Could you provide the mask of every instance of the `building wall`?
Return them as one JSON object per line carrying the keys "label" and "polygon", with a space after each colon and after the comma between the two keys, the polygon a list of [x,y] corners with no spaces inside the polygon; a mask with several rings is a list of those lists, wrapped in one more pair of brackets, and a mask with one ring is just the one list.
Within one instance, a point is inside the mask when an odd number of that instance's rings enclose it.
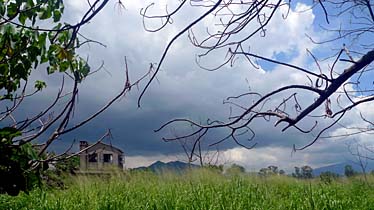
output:
{"label": "building wall", "polygon": [[[118,158],[122,158],[122,153],[119,153],[117,149],[114,149],[107,145],[98,144],[86,151],[80,154],[80,166],[81,170],[90,170],[88,169],[96,170],[94,169],[99,170],[104,169],[107,167],[111,167],[116,166],[122,169],[123,168],[122,163]],[[97,162],[90,162],[89,159],[90,155],[96,153],[97,157],[96,158]],[[104,154],[111,155],[111,161],[109,162],[104,162]],[[85,148],[80,148],[81,150]]]}
{"label": "building wall", "polygon": [[79,155],[80,157],[80,169],[87,169],[87,154],[88,153],[84,152]]}

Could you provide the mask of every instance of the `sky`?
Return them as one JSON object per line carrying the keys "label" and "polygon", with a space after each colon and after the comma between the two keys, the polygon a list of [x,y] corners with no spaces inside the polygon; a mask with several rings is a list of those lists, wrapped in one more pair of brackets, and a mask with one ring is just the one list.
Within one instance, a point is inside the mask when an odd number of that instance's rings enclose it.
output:
{"label": "sky", "polygon": [[[204,70],[196,64],[196,55],[202,52],[189,42],[186,34],[175,42],[168,53],[159,73],[142,99],[140,108],[137,107],[137,100],[146,80],[106,111],[87,125],[60,138],[53,146],[56,150],[61,150],[71,144],[72,139],[94,141],[101,137],[110,128],[114,137],[110,141],[125,152],[126,167],[130,168],[148,165],[158,160],[165,161],[179,160],[186,161],[186,156],[178,142],[163,142],[162,138],[184,131],[177,128],[154,132],[158,128],[169,120],[176,118],[186,118],[201,122],[211,119],[227,120],[230,115],[230,106],[222,103],[225,98],[254,90],[263,94],[286,84],[306,84],[308,80],[303,73],[280,66],[260,61],[258,69],[254,68],[243,59],[238,59],[233,66],[225,66],[214,72]],[[203,13],[207,9],[188,6],[172,19],[174,23],[155,33],[145,32],[139,11],[152,1],[124,1],[124,9],[115,1],[111,1],[90,23],[81,28],[81,33],[90,38],[102,42],[106,47],[96,44],[85,45],[78,51],[83,58],[87,58],[92,69],[98,68],[103,61],[106,68],[88,77],[81,85],[78,103],[73,121],[83,119],[102,106],[121,89],[124,81],[125,57],[127,58],[131,82],[135,80],[148,71],[150,64],[158,62],[168,42],[189,23]],[[220,146],[220,163],[230,164],[235,163],[242,165],[248,170],[256,171],[271,164],[290,171],[296,166],[310,165],[314,168],[353,159],[347,148],[347,142],[357,141],[370,144],[368,134],[347,138],[320,139],[313,146],[302,151],[293,152],[293,145],[302,146],[313,139],[313,134],[303,134],[293,128],[281,133],[281,128],[273,126],[274,122],[259,121],[252,125],[256,134],[256,148],[249,150],[241,147],[230,141]],[[317,39],[327,38],[331,35],[320,29],[321,13],[319,9],[313,10],[305,3],[294,3],[286,20],[281,17],[288,11],[284,10],[278,11],[268,26],[265,37],[255,36],[249,43],[251,51],[274,59],[278,59],[311,69],[316,69],[305,49],[321,54],[336,47],[328,44],[321,49],[310,41],[306,34]],[[39,105],[48,104],[56,94],[61,80],[61,75],[47,75],[44,67],[33,73],[32,78],[46,80],[48,87],[21,107],[20,113],[31,113],[35,111],[35,100]],[[86,1],[67,0],[64,19],[69,22],[77,22],[88,7]],[[201,63],[209,68],[218,65],[224,60],[225,52],[219,51],[203,59]],[[354,110],[343,123],[359,126],[361,122],[357,113],[370,110],[370,105],[363,105]],[[210,16],[193,29],[196,34],[204,34],[207,27],[213,30],[220,27],[214,25],[216,18]],[[164,11],[166,5],[170,8],[176,7],[175,1],[162,0],[157,2],[151,10],[155,14]],[[301,105],[315,99],[309,95],[300,93]],[[206,144],[226,131],[217,130],[206,139]],[[160,25],[160,21],[146,21],[146,27],[154,28]],[[333,128],[330,134],[340,134],[346,132],[341,128]],[[313,122],[307,120],[301,122],[301,126],[310,127]],[[274,99],[274,103],[282,100],[282,96]],[[205,151],[209,155],[214,155],[212,151]],[[251,100],[242,102],[251,104]],[[374,117],[370,112],[367,117]]]}

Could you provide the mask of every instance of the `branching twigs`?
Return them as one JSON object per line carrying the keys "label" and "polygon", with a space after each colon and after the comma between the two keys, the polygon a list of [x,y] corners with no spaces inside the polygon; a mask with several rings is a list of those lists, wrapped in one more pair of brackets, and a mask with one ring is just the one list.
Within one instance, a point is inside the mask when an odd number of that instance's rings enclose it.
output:
{"label": "branching twigs", "polygon": [[[318,67],[318,71],[308,69],[285,62],[263,56],[250,52],[250,39],[257,34],[265,37],[267,24],[273,19],[276,12],[283,6],[287,6],[289,14],[291,1],[287,3],[280,1],[234,1],[217,1],[213,4],[209,1],[200,1],[196,3],[191,1],[190,5],[200,7],[210,8],[210,10],[179,33],[169,43],[161,58],[157,69],[141,94],[138,101],[138,107],[145,91],[155,77],[170,47],[178,37],[187,31],[191,44],[205,51],[198,56],[197,64],[204,69],[214,71],[229,63],[233,66],[235,59],[240,55],[244,56],[255,68],[255,58],[279,65],[289,69],[305,73],[311,85],[294,84],[282,86],[265,94],[260,94],[254,91],[233,97],[228,97],[224,104],[229,104],[238,109],[240,113],[232,115],[232,107],[230,107],[230,116],[228,122],[214,121],[209,121],[205,124],[197,123],[187,119],[175,119],[165,123],[156,132],[172,125],[183,123],[191,126],[195,129],[189,133],[163,139],[167,141],[171,141],[194,137],[196,146],[200,141],[212,129],[225,128],[230,130],[230,134],[212,144],[218,144],[230,139],[241,146],[237,137],[250,132],[249,141],[253,140],[254,132],[251,126],[256,119],[263,119],[269,122],[271,118],[276,119],[275,126],[285,123],[282,132],[292,127],[303,133],[309,133],[317,129],[320,119],[330,118],[333,122],[321,128],[315,138],[308,144],[295,150],[304,149],[315,143],[324,133],[340,122],[347,112],[361,104],[370,102],[374,100],[374,95],[370,95],[373,90],[367,87],[360,89],[360,81],[368,71],[367,67],[374,62],[374,48],[363,42],[359,42],[361,49],[371,49],[367,53],[357,53],[355,48],[350,53],[347,46],[353,45],[346,45],[336,54],[327,70],[321,61],[328,62],[328,60],[318,60],[316,55],[311,51],[307,50]],[[325,16],[327,24],[341,17],[360,20],[358,22],[350,21],[348,27],[341,27],[337,29],[325,29],[336,34],[338,36],[326,41],[316,42],[307,35],[315,44],[323,44],[351,38],[353,44],[362,37],[374,32],[373,25],[374,19],[371,1],[330,1],[316,1],[314,6],[319,5]],[[218,18],[215,26],[217,30],[213,31],[207,28],[207,36],[200,40],[192,29],[195,24],[205,18],[209,13]],[[199,60],[213,52],[227,47],[227,53],[225,58],[216,68],[205,68]],[[186,1],[182,1],[177,9],[165,15],[155,16],[147,16],[143,14],[144,18],[152,19],[156,18],[168,20],[158,29],[163,29],[173,16],[182,9]],[[313,120],[314,124],[308,129],[302,129],[298,122],[310,117],[318,120]],[[270,101],[274,96],[281,97],[290,91],[295,91],[273,106]],[[246,99],[253,96],[259,97],[250,104],[241,104],[231,100]],[[302,91],[312,101],[302,103],[302,107],[297,93]],[[343,72],[336,71],[339,61],[349,66]],[[316,111],[323,111],[322,114],[311,114]],[[342,58],[344,52],[349,59]],[[292,115],[290,109],[296,110]],[[343,96],[348,102],[342,101]],[[349,80],[356,78],[355,82]],[[337,107],[335,107],[335,98]]]}
{"label": "branching twigs", "polygon": [[[72,119],[77,115],[78,94],[83,80],[97,71],[92,71],[87,60],[78,55],[78,50],[83,44],[94,43],[106,46],[98,42],[87,38],[78,32],[106,6],[109,0],[99,0],[87,1],[89,7],[78,22],[72,25],[61,21],[64,10],[63,1],[1,1],[1,7],[2,11],[0,16],[1,40],[0,46],[1,50],[0,97],[2,108],[0,112],[1,131],[1,177],[10,183],[1,182],[0,193],[7,193],[17,195],[20,190],[27,191],[36,184],[41,181],[42,171],[46,170],[46,165],[50,162],[66,160],[86,151],[101,142],[105,137],[112,137],[109,129],[97,142],[74,154],[70,154],[76,140],[63,152],[55,155],[46,151],[54,142],[70,140],[61,138],[61,136],[82,127],[102,113],[131,90],[132,86],[137,85],[151,72],[148,72],[134,83],[130,82],[126,58],[125,80],[122,89],[102,107],[86,118]],[[27,85],[32,79],[33,72],[42,64],[46,65],[47,74],[66,74],[72,81],[67,85],[63,77],[61,87],[51,104],[43,109],[43,101],[49,96],[48,91],[41,100],[34,96],[46,87],[46,82],[38,80],[35,81],[34,91],[27,93]],[[82,43],[77,36],[84,37]],[[122,7],[122,0],[117,0]],[[44,29],[42,25],[51,26]],[[103,62],[99,69],[105,67]],[[121,156],[117,161],[122,162]],[[75,120],[78,124],[72,125]],[[70,85],[70,89],[65,87]],[[69,89],[67,93],[64,89]],[[25,106],[28,110],[24,111]]]}
{"label": "branching twigs", "polygon": [[[327,99],[340,87],[355,74],[363,68],[368,65],[372,62],[374,61],[374,50],[373,50],[364,55],[363,57],[350,67],[343,72],[340,76],[333,80],[329,86],[323,92],[317,100],[308,107],[301,112],[296,118],[290,121],[288,119],[287,122],[289,123],[283,130],[283,131],[292,126],[296,124],[302,119],[313,111],[318,107]],[[286,121],[285,119],[281,119],[276,123],[278,124],[284,121]]]}
{"label": "branching twigs", "polygon": [[321,130],[317,135],[311,142],[304,146],[300,148],[296,148],[295,144],[294,146],[294,151],[301,150],[303,150],[309,147],[315,143],[320,137],[322,134],[339,122],[345,114],[347,112],[342,112],[339,117],[335,120],[329,125]]}
{"label": "branching twigs", "polygon": [[[226,123],[207,124],[205,125],[199,124],[187,119],[175,119],[166,123],[157,130],[155,131],[159,131],[168,126],[177,122],[184,122],[196,128],[194,132],[177,137],[167,138],[163,138],[168,141],[172,141],[197,135],[196,145],[204,135],[208,133],[208,130],[220,128],[228,128],[232,131],[229,135],[211,145],[216,145],[225,141],[231,139],[238,145],[248,148],[252,148],[254,146],[248,147],[240,143],[236,137],[241,133],[245,133],[246,131],[238,132],[243,129],[252,131],[249,126],[255,118],[277,117],[278,119],[275,124],[276,126],[283,122],[287,123],[286,127],[281,130],[284,131],[290,127],[294,127],[301,132],[308,133],[312,131],[317,125],[317,120],[315,123],[310,129],[304,130],[297,126],[297,123],[321,106],[325,101],[329,101],[329,98],[351,77],[374,60],[374,51],[370,51],[348,68],[338,77],[331,80],[326,77],[321,77],[329,83],[324,89],[302,85],[295,85],[285,86],[264,95],[251,93],[243,94],[238,97],[230,97],[227,99],[235,99],[249,95],[258,95],[260,98],[247,108],[231,103],[244,110],[243,113],[231,119],[234,119]],[[258,106],[269,98],[280,93],[293,89],[296,90],[305,90],[317,94],[317,99],[304,109],[297,113],[296,117],[292,118],[283,110],[279,110],[279,106],[285,106],[285,104],[292,96],[292,95],[276,106],[274,111],[261,111],[263,106]],[[373,97],[369,97],[356,101],[351,100],[351,104],[334,113],[327,113],[327,115],[334,119],[337,115],[338,117],[331,124],[321,130],[313,140],[308,144],[300,148],[295,148],[295,150],[302,150],[314,144],[324,132],[328,130],[341,120],[347,111],[360,104],[374,100]],[[298,103],[295,95],[296,106],[301,107]],[[250,142],[254,137],[252,133],[252,137],[249,138]]]}
{"label": "branching twigs", "polygon": [[[13,106],[10,109],[6,108],[8,109],[4,112],[0,113],[0,114],[4,114],[4,115],[0,117],[0,122],[7,118],[8,116],[12,116],[11,115],[19,106],[22,102],[26,95],[27,80],[24,85],[24,89],[23,87],[20,98],[16,97],[14,100]],[[15,127],[17,123],[15,123],[14,125]],[[17,100],[18,98],[18,102]]]}
{"label": "branching twigs", "polygon": [[46,108],[37,115],[28,120],[28,118],[22,121],[21,121],[17,123],[22,125],[18,128],[21,130],[23,130],[27,128],[33,123],[37,120],[41,119],[44,115],[50,112],[53,107],[55,107],[55,106],[60,99],[61,99],[61,95],[64,89],[65,81],[64,77],[62,78],[61,87],[58,92],[56,96],[54,101]]}
{"label": "branching twigs", "polygon": [[126,75],[124,85],[122,90],[112,99],[105,105],[99,110],[90,116],[86,119],[75,125],[70,128],[64,130],[59,132],[59,135],[61,135],[72,131],[84,125],[89,122],[103,112],[108,108],[115,102],[119,99],[124,96],[130,91],[133,86],[136,86],[152,72],[148,72],[139,79],[133,83],[131,85],[130,80],[128,75],[127,62],[126,57],[125,59],[125,64],[126,68],[125,75]]}
{"label": "branching twigs", "polygon": [[[26,10],[18,10],[12,17],[8,18],[4,16],[0,16],[1,21],[0,24],[1,25],[8,23],[9,23],[16,26],[20,28],[36,31],[41,32],[55,32],[54,38],[51,39],[53,43],[54,41],[61,32],[66,31],[71,31],[71,36],[70,41],[66,44],[65,48],[73,47],[72,45],[74,41],[75,41],[81,27],[86,24],[90,21],[106,6],[109,1],[110,0],[96,0],[96,1],[88,6],[90,6],[89,8],[83,16],[80,21],[73,25],[68,24],[58,29],[48,28],[43,28],[39,26],[35,27],[36,26],[29,26],[25,25],[13,20],[15,18],[22,13],[27,12],[30,10],[33,10],[39,6],[35,6]],[[40,5],[42,4],[41,2]]]}
{"label": "branching twigs", "polygon": [[302,68],[298,66],[283,62],[277,61],[273,59],[268,58],[251,53],[247,52],[231,52],[231,48],[230,51],[230,52],[235,55],[243,55],[251,57],[254,57],[263,60],[273,63],[288,67],[305,73],[309,75],[312,75],[323,80],[325,80],[329,82],[333,81],[325,76],[326,75],[317,74],[309,70]]}
{"label": "branching twigs", "polygon": [[[91,121],[95,118],[100,114],[106,110],[115,102],[122,97],[131,90],[132,86],[136,85],[145,78],[150,73],[148,72],[135,82],[131,84],[130,79],[128,75],[128,71],[127,60],[125,56],[125,80],[124,85],[122,90],[105,105],[100,109],[90,116],[73,126],[69,128],[67,128],[69,121],[72,116],[72,112],[76,102],[75,102],[78,91],[77,86],[74,87],[73,93],[71,98],[62,112],[56,118],[53,122],[48,125],[54,124],[62,115],[62,114],[66,112],[65,117],[61,121],[59,125],[51,135],[42,148],[39,153],[39,155],[43,154],[43,153],[53,141],[62,135],[70,132],[77,129]],[[35,138],[41,134],[40,131],[39,134],[28,140],[29,141]],[[77,85],[77,82],[74,83]]]}
{"label": "branching twigs", "polygon": [[[171,12],[169,13],[166,7],[166,13],[165,15],[161,15],[151,16],[147,15],[147,12],[150,7],[154,6],[154,3],[151,4],[147,6],[144,10],[142,9],[140,10],[140,14],[143,18],[143,26],[146,31],[151,32],[156,32],[162,30],[167,24],[171,24],[173,15],[174,15],[179,11],[180,11],[183,6],[187,1],[188,0],[183,0],[178,6],[178,7]],[[159,27],[153,30],[148,28],[145,23],[145,19],[161,19],[161,20],[165,19],[165,22]]]}
{"label": "branching twigs", "polygon": [[170,48],[177,39],[185,33],[191,28],[195,25],[201,21],[207,16],[217,9],[220,4],[221,4],[222,0],[218,0],[216,4],[201,16],[191,23],[181,31],[175,36],[172,39],[168,44],[162,55],[157,67],[151,78],[144,88],[140,95],[138,99],[138,107],[140,107],[141,100],[146,91],[152,82],[155,78],[159,71],[168,52]]}
{"label": "branching twigs", "polygon": [[[79,88],[79,76],[74,78],[72,91],[67,95],[62,92],[66,86],[64,77],[62,80],[61,86],[53,102],[38,114],[31,118],[27,118],[21,121],[14,123],[22,133],[23,135],[13,140],[14,144],[21,146],[29,142],[31,142],[37,139],[43,135],[50,135],[47,139],[42,142],[40,150],[38,152],[40,159],[36,160],[38,162],[45,162],[59,160],[62,158],[66,158],[65,156],[69,150],[69,149],[61,154],[51,157],[47,157],[47,159],[42,158],[44,153],[52,143],[58,139],[63,135],[79,128],[91,121],[110,107],[115,102],[128,93],[132,87],[137,85],[151,73],[148,72],[137,80],[133,82],[130,81],[126,56],[125,58],[125,78],[122,90],[110,100],[102,107],[85,119],[78,123],[69,127],[74,114],[74,110],[76,106]],[[57,110],[57,103],[62,100],[60,98],[69,96],[60,109],[56,114],[51,114]],[[103,137],[99,139],[99,141],[111,134],[108,131]],[[14,106],[17,107],[20,102],[16,101]],[[12,114],[8,114],[7,118],[13,118]],[[46,120],[42,118],[48,114],[49,114]],[[35,124],[39,121],[39,125]],[[22,91],[24,96],[25,91]]]}
{"label": "branching twigs", "polygon": [[82,153],[87,151],[103,141],[105,138],[110,137],[111,137],[111,132],[109,129],[103,136],[92,144],[91,144],[87,147],[84,148],[84,149],[72,154],[69,154],[70,150],[71,151],[73,144],[74,146],[74,141],[71,145],[66,151],[60,154],[52,156],[47,159],[43,160],[36,160],[39,162],[46,162],[57,161],[66,160],[81,154]]}

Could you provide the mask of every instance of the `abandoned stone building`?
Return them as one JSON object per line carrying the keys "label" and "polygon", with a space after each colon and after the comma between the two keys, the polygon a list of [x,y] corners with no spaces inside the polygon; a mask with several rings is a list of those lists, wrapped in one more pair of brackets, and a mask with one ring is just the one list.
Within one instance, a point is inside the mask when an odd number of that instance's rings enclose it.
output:
{"label": "abandoned stone building", "polygon": [[80,154],[80,170],[101,170],[112,167],[118,167],[123,170],[123,151],[111,145],[106,144],[101,142],[91,145],[86,141],[80,141],[80,151],[86,150]]}

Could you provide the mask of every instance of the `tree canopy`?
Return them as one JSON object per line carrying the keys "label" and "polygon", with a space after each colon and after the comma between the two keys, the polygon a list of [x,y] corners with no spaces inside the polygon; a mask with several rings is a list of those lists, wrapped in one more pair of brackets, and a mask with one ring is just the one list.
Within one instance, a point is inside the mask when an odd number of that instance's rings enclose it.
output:
{"label": "tree canopy", "polygon": [[[54,162],[69,159],[80,153],[70,154],[74,142],[63,152],[59,154],[53,153],[45,153],[52,143],[63,135],[77,129],[91,121],[129,91],[133,85],[137,85],[141,78],[133,83],[129,82],[127,63],[125,58],[125,66],[123,86],[117,94],[99,109],[79,122],[71,123],[77,101],[80,84],[92,72],[87,60],[79,56],[76,51],[82,46],[92,42],[100,44],[96,41],[90,40],[80,33],[80,29],[95,17],[107,4],[109,0],[90,2],[90,6],[78,22],[74,23],[63,22],[64,5],[62,0],[50,0],[6,1],[0,0],[0,100],[2,104],[0,115],[1,128],[0,133],[0,175],[1,179],[0,186],[0,193],[6,192],[13,195],[17,194],[21,190],[28,190],[39,183],[42,172],[50,162]],[[26,98],[30,98],[41,92],[47,85],[46,81],[36,80],[31,88],[29,83],[31,72],[45,68],[48,74],[61,74],[61,86],[51,103],[45,107],[35,105],[36,114],[30,113],[22,119],[16,119],[15,114]],[[98,143],[111,134],[109,129],[102,137],[97,139]]]}

